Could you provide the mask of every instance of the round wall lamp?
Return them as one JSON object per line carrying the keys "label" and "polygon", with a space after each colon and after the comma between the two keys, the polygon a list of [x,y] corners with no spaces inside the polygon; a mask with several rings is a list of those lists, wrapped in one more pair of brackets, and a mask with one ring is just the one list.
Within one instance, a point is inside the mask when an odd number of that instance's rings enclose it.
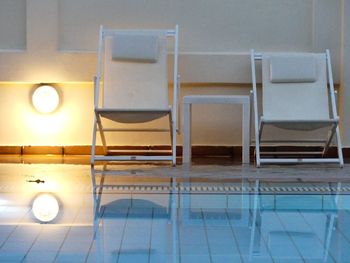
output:
{"label": "round wall lamp", "polygon": [[43,223],[47,223],[53,221],[57,216],[60,210],[59,203],[56,197],[51,194],[45,193],[41,194],[39,194],[34,200],[33,204],[32,205],[32,210],[34,217],[38,220]]}
{"label": "round wall lamp", "polygon": [[56,88],[52,86],[48,85],[39,85],[34,91],[32,95],[32,103],[35,109],[41,113],[50,113],[54,111],[58,108],[60,101],[60,97],[58,92]]}

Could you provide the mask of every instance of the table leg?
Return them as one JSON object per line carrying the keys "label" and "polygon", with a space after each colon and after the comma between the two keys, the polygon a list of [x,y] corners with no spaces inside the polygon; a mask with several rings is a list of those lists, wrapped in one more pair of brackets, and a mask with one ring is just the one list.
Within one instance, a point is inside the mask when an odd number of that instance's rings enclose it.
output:
{"label": "table leg", "polygon": [[249,164],[250,158],[250,108],[249,101],[247,102],[242,104],[242,112],[243,110],[242,117],[242,163],[245,164]]}
{"label": "table leg", "polygon": [[183,138],[183,164],[189,164],[191,161],[191,104],[189,103],[184,103],[184,108],[183,112],[184,116]]}

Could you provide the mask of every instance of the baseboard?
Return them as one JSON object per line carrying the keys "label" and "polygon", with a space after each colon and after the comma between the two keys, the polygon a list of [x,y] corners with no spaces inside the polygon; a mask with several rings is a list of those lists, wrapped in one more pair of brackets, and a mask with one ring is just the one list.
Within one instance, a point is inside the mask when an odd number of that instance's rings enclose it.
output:
{"label": "baseboard", "polygon": [[[90,155],[91,151],[91,146],[87,145],[75,145],[73,146],[0,146],[0,155]],[[241,156],[242,150],[242,146],[200,146],[192,146],[192,156],[224,156],[237,158]],[[111,149],[120,151],[122,155],[124,150],[129,154],[133,154],[133,150],[137,152],[143,151],[146,152],[150,150],[155,151],[159,150],[160,151],[170,149],[170,146],[158,145],[154,146],[112,146]],[[310,147],[279,146],[268,147],[269,152],[295,150],[301,151],[306,150],[310,150]],[[337,151],[336,147],[330,147],[326,157],[332,157],[337,156]],[[350,158],[350,148],[343,148],[343,152],[344,158]],[[177,156],[182,156],[182,146],[177,146]],[[101,146],[97,146],[97,154],[102,154],[103,150]],[[254,147],[251,147],[251,157],[254,157]]]}

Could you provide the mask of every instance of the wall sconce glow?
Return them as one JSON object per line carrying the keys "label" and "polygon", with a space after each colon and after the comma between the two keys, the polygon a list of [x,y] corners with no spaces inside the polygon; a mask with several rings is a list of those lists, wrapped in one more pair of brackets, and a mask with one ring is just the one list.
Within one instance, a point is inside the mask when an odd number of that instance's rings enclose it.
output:
{"label": "wall sconce glow", "polygon": [[57,217],[59,210],[59,204],[57,200],[53,195],[49,194],[39,194],[35,199],[32,206],[32,210],[35,218],[42,222],[46,223],[51,221],[55,219]]}
{"label": "wall sconce glow", "polygon": [[32,103],[36,110],[42,113],[50,113],[56,110],[59,104],[60,100],[58,92],[54,87],[47,85],[42,85],[35,89],[35,90],[32,96]]}

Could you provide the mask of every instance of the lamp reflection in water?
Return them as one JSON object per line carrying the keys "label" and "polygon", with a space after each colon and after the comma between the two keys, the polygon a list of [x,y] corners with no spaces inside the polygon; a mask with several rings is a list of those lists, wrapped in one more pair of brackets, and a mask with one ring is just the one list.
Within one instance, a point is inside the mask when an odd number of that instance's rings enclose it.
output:
{"label": "lamp reflection in water", "polygon": [[32,209],[33,214],[36,219],[43,223],[47,223],[53,221],[57,216],[59,212],[60,207],[57,199],[54,195],[47,193],[43,193],[36,196],[36,197],[33,202]]}

